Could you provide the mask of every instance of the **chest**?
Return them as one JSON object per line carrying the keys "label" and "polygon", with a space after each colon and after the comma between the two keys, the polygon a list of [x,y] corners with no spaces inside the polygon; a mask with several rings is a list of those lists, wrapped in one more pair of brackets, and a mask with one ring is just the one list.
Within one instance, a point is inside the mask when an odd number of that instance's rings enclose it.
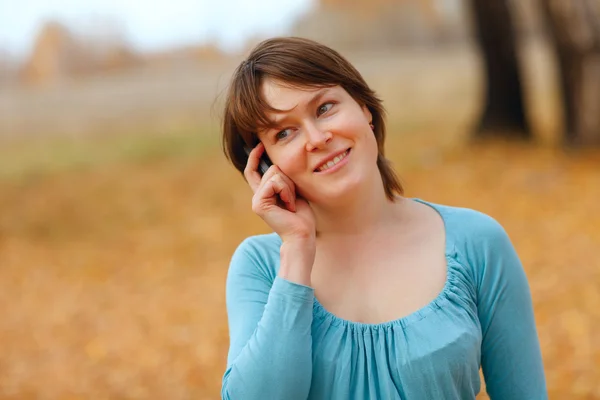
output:
{"label": "chest", "polygon": [[[479,391],[479,367],[481,359],[481,332],[478,322],[470,311],[451,298],[445,296],[436,300],[437,306],[407,318],[403,325],[394,322],[382,329],[353,324],[333,324],[330,319],[317,318],[312,330],[313,342],[313,374],[310,399],[365,398],[400,399],[473,398]],[[333,386],[331,382],[350,382],[342,388]],[[450,391],[442,396],[440,391]]]}
{"label": "chest", "polygon": [[444,238],[431,237],[423,240],[413,241],[383,241],[349,249],[345,256],[332,259],[318,256],[311,277],[316,298],[326,310],[338,317],[350,321],[374,324],[395,320],[406,316],[424,307],[433,301],[443,289],[447,278],[447,264],[444,252]]}

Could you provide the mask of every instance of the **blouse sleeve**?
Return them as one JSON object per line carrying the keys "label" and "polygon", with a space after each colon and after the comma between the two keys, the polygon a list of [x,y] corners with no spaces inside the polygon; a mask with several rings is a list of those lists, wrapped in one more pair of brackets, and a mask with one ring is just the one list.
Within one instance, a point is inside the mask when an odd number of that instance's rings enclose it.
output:
{"label": "blouse sleeve", "polygon": [[525,400],[548,399],[540,347],[535,322],[530,289],[523,267],[507,234],[501,225],[489,216],[481,216],[471,230],[475,241],[473,250],[470,254],[474,260],[470,260],[475,267],[476,275],[478,316],[481,324],[482,334],[482,366],[488,394],[492,400]]}
{"label": "blouse sleeve", "polygon": [[312,288],[291,282],[277,276],[273,279],[259,248],[247,239],[236,250],[231,261],[226,284],[226,301],[229,327],[230,343],[226,370],[222,382],[221,398],[225,400],[291,399],[306,400],[310,389],[312,373],[312,345],[311,328],[314,292]]}

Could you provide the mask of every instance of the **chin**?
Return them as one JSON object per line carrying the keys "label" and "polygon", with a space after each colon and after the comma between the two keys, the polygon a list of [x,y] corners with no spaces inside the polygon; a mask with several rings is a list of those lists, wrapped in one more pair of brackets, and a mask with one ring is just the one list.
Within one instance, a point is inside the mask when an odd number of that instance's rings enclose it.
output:
{"label": "chin", "polygon": [[320,204],[330,204],[328,203],[338,204],[342,203],[356,193],[361,190],[362,184],[362,179],[353,179],[351,180],[346,178],[327,188],[315,188],[310,192],[311,196],[303,196],[308,200]]}

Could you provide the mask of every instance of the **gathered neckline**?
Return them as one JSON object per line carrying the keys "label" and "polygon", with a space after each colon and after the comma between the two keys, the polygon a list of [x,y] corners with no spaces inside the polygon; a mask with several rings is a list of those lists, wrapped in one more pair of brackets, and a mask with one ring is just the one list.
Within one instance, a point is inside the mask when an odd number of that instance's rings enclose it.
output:
{"label": "gathered neckline", "polygon": [[404,328],[411,324],[424,318],[430,313],[443,307],[448,302],[448,295],[454,288],[456,279],[454,269],[457,263],[455,245],[453,239],[449,233],[448,222],[444,214],[444,210],[439,205],[422,200],[418,198],[411,198],[411,199],[428,206],[435,210],[441,218],[444,224],[445,240],[446,277],[444,286],[438,295],[426,305],[402,317],[392,320],[379,323],[365,323],[346,319],[339,317],[326,309],[319,301],[315,295],[314,298],[313,308],[317,317],[327,320],[333,325],[343,326],[358,331],[367,332],[375,330],[383,330],[398,326]]}

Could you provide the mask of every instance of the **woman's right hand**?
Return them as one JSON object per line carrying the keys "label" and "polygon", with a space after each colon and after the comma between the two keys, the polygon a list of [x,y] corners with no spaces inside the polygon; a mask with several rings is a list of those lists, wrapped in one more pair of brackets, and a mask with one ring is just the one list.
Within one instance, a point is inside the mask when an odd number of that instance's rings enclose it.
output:
{"label": "woman's right hand", "polygon": [[314,242],[316,234],[316,224],[314,214],[307,201],[296,195],[295,183],[288,177],[275,165],[271,166],[262,177],[258,170],[260,159],[265,150],[263,144],[259,143],[250,153],[244,173],[246,179],[254,193],[252,201],[252,210],[258,215],[281,237],[283,242],[309,241]]}

